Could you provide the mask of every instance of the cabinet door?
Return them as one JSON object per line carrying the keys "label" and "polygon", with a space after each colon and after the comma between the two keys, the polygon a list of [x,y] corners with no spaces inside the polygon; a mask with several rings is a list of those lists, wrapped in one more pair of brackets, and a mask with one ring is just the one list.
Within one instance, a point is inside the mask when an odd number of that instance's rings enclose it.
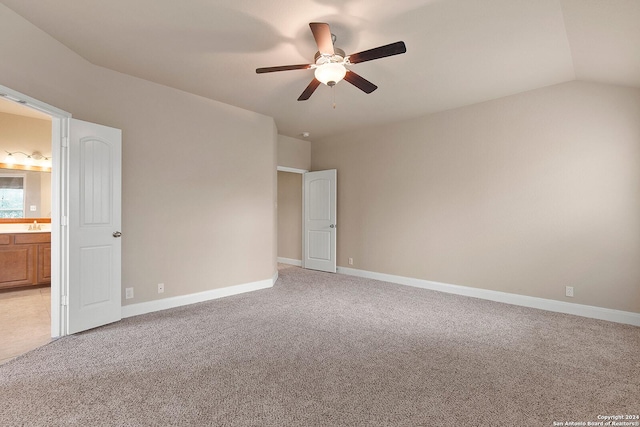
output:
{"label": "cabinet door", "polygon": [[38,246],[38,257],[37,280],[38,284],[47,284],[51,282],[51,244],[42,244]]}
{"label": "cabinet door", "polygon": [[30,245],[0,247],[0,288],[7,288],[34,284],[35,274],[35,247]]}

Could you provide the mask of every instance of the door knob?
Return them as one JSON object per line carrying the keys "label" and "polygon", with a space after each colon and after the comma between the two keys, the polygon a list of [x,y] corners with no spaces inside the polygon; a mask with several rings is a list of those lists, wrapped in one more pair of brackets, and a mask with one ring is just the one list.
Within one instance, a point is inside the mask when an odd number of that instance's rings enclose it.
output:
{"label": "door knob", "polygon": [[118,238],[122,236],[122,233],[119,231],[117,231],[112,234],[114,238]]}
{"label": "door knob", "polygon": [[330,228],[336,228],[336,225],[334,224],[330,224]]}

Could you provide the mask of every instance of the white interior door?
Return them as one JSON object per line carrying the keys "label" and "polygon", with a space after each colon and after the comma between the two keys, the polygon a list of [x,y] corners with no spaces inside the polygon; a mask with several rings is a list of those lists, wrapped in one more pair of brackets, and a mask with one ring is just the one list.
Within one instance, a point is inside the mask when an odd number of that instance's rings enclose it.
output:
{"label": "white interior door", "polygon": [[313,171],[304,174],[304,190],[303,197],[304,201],[303,226],[303,268],[318,270],[336,273],[336,246],[337,224],[336,220],[337,206],[337,170]]}
{"label": "white interior door", "polygon": [[121,320],[121,240],[119,236],[121,228],[121,130],[70,118],[68,150],[69,191],[68,196],[68,252],[69,256],[67,328],[69,334],[89,329],[116,321]]}

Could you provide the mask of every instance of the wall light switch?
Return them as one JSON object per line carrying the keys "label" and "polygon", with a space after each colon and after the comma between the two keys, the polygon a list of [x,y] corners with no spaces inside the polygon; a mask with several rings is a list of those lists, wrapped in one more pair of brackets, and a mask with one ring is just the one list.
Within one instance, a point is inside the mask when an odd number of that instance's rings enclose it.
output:
{"label": "wall light switch", "polygon": [[37,206],[35,205],[30,205],[30,211],[33,212],[37,211]]}

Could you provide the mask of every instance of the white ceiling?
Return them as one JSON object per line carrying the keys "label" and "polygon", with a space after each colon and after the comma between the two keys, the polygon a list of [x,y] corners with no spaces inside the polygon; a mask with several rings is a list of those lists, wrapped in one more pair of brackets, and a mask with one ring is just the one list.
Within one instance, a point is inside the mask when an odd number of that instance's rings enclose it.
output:
{"label": "white ceiling", "polygon": [[[55,0],[0,0],[0,1],[92,63],[274,117],[280,134],[297,137],[304,131],[311,132],[311,140],[371,125],[415,117],[576,79],[640,87],[640,0],[226,0]],[[313,77],[312,69],[256,75],[255,68],[313,62],[316,47],[308,22],[328,22],[337,38],[336,45],[349,54],[401,40],[407,44],[407,54],[354,65],[350,68],[380,87],[369,96],[344,81],[335,86],[336,110],[332,108],[332,89],[322,85],[307,102],[295,101]]]}

